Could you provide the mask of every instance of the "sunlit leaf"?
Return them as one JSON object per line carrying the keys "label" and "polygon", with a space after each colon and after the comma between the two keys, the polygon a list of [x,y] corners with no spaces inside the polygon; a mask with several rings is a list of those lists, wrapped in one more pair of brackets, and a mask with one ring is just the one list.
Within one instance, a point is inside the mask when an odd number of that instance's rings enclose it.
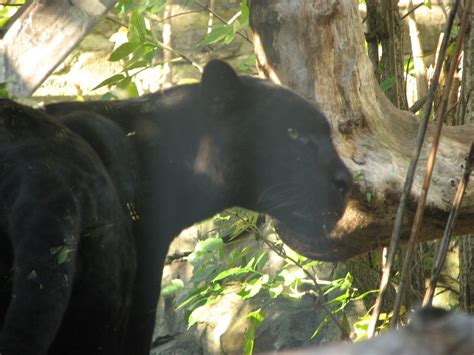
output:
{"label": "sunlit leaf", "polygon": [[166,0],[162,0],[158,1],[158,4],[155,4],[148,8],[148,12],[152,13],[153,14],[158,13],[162,11],[166,5]]}
{"label": "sunlit leaf", "polygon": [[199,243],[200,249],[205,251],[210,252],[220,249],[224,247],[224,241],[220,238],[209,238],[205,240],[200,242]]}
{"label": "sunlit leaf", "polygon": [[120,60],[126,57],[132,53],[137,49],[140,47],[140,43],[134,42],[126,42],[121,45],[116,49],[113,51],[108,60],[113,62],[116,61]]}
{"label": "sunlit leaf", "polygon": [[283,292],[283,288],[284,289],[282,284],[278,284],[274,286],[269,288],[269,293],[271,298],[276,298]]}
{"label": "sunlit leaf", "polygon": [[249,13],[248,0],[243,0],[241,3],[241,12],[240,21],[243,27],[244,26],[248,26],[249,22]]}
{"label": "sunlit leaf", "polygon": [[254,321],[254,324],[257,325],[264,321],[266,315],[264,311],[260,308],[255,311],[248,313],[245,318],[249,318]]}
{"label": "sunlit leaf", "polygon": [[162,288],[161,292],[161,296],[165,297],[170,296],[175,294],[179,291],[183,289],[184,289],[184,284],[182,280],[178,279],[173,279],[170,284]]}
{"label": "sunlit leaf", "polygon": [[217,24],[212,26],[212,31],[204,37],[200,44],[203,45],[213,44],[224,40],[226,37],[235,35],[234,34],[234,27],[232,26],[221,24]]}
{"label": "sunlit leaf", "polygon": [[212,281],[213,282],[215,282],[231,276],[236,276],[244,274],[249,272],[251,271],[247,268],[239,267],[236,267],[226,270],[223,271],[216,276]]}
{"label": "sunlit leaf", "polygon": [[108,86],[115,85],[119,82],[125,78],[126,77],[122,74],[116,74],[106,79],[99,84],[95,87],[92,89],[95,90],[104,86]]}
{"label": "sunlit leaf", "polygon": [[198,79],[190,78],[182,78],[184,79],[180,79],[177,83],[177,85],[181,85],[192,84],[199,83],[199,81]]}
{"label": "sunlit leaf", "polygon": [[251,67],[255,67],[256,58],[255,54],[252,54],[248,56],[247,57],[244,61],[240,62],[237,68],[238,71],[245,71],[249,69]]}
{"label": "sunlit leaf", "polygon": [[251,298],[258,294],[262,289],[262,279],[258,278],[247,284],[244,290],[239,293],[239,295],[243,298],[241,299],[246,299]]}
{"label": "sunlit leaf", "polygon": [[131,70],[139,68],[144,68],[149,66],[149,62],[145,60],[139,60],[135,61],[132,61],[125,66],[125,70]]}
{"label": "sunlit leaf", "polygon": [[188,329],[192,327],[195,324],[204,318],[205,314],[206,316],[208,311],[204,306],[202,306],[193,310],[189,316],[188,321]]}
{"label": "sunlit leaf", "polygon": [[260,270],[265,266],[269,259],[269,255],[268,251],[264,251],[258,258],[255,263],[254,268],[254,269],[259,270]]}
{"label": "sunlit leaf", "polygon": [[311,337],[312,338],[316,337],[319,333],[329,321],[329,316],[327,316],[320,322],[318,326],[314,332]]}

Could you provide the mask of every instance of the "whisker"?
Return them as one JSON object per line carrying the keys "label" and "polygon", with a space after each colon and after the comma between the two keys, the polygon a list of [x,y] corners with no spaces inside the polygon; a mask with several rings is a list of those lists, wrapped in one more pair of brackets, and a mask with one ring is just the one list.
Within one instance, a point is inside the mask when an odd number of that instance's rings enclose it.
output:
{"label": "whisker", "polygon": [[269,212],[284,208],[288,208],[297,205],[297,201],[283,201],[285,202],[275,203],[274,205],[267,208],[268,212]]}
{"label": "whisker", "polygon": [[294,184],[283,183],[279,184],[276,184],[269,187],[265,190],[259,195],[258,200],[259,201],[265,200],[269,195],[273,198],[275,198],[275,196],[290,194],[301,193],[301,189],[300,188],[299,189],[297,184]]}

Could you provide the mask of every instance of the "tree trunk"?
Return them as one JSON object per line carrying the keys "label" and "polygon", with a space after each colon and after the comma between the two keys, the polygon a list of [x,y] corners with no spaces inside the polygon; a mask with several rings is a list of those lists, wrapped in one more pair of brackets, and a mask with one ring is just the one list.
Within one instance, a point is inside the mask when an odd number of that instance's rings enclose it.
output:
{"label": "tree trunk", "polygon": [[380,82],[388,81],[392,81],[393,85],[385,92],[387,96],[394,105],[399,108],[404,109],[408,108],[405,90],[405,86],[403,62],[403,48],[402,50],[403,33],[400,16],[398,10],[398,0],[382,0],[383,25],[386,36],[382,38],[381,42],[382,50],[381,64],[382,68],[382,76]]}
{"label": "tree trunk", "polygon": [[474,313],[474,243],[474,236],[472,235],[460,239],[459,250],[459,258],[460,280],[460,309],[469,313]]}
{"label": "tree trunk", "polygon": [[[470,32],[465,41],[463,67],[463,84],[462,95],[459,106],[458,104],[457,121],[462,124],[474,123],[474,95],[472,91],[474,87],[474,33],[472,29],[474,22],[474,2],[471,9],[471,25]],[[474,313],[474,234],[461,239],[459,244],[460,294],[460,307],[464,312]],[[470,186],[470,190],[474,189],[474,177],[471,175]]]}
{"label": "tree trunk", "polygon": [[[375,79],[372,66],[365,51],[363,31],[358,11],[358,1],[349,0],[316,1],[310,0],[250,0],[250,21],[253,31],[259,69],[262,74],[293,89],[306,98],[314,100],[327,117],[332,127],[334,141],[341,156],[354,175],[360,177],[354,188],[345,214],[327,243],[321,246],[320,260],[341,260],[388,244],[408,165],[414,150],[414,142],[418,127],[415,117],[409,112],[401,111],[394,107],[381,91]],[[460,127],[445,127],[439,150],[426,210],[422,233],[424,240],[441,237],[455,190],[462,172],[462,165],[474,136],[474,125]],[[468,189],[457,224],[456,234],[474,233],[474,189]],[[419,195],[427,154],[428,146],[424,148],[402,231],[402,240],[408,238],[416,199]],[[431,141],[432,129],[428,128],[427,137]]]}
{"label": "tree trunk", "polygon": [[416,21],[416,14],[415,7],[412,0],[410,0],[407,10],[410,11],[414,11],[407,18],[408,23],[411,47],[412,51],[416,82],[417,90],[417,99],[421,99],[427,95],[428,89],[427,77],[426,68],[423,60],[424,56],[423,50],[421,44],[418,27]]}

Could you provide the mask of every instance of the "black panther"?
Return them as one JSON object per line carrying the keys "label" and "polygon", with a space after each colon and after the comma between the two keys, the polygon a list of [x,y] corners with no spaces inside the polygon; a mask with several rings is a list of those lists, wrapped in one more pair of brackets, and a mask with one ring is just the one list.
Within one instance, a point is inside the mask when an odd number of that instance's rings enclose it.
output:
{"label": "black panther", "polygon": [[[3,99],[0,103],[0,278],[0,355],[58,354],[121,354],[127,325],[136,269],[136,258],[131,219],[124,201],[133,199],[133,187],[124,193],[113,182],[126,184],[128,169],[127,156],[113,157],[126,150],[126,146],[117,144],[123,135],[112,137],[117,131],[106,129],[109,139],[107,168],[89,144],[62,124],[56,123],[43,112]],[[101,134],[97,118],[94,122],[97,137]],[[123,174],[112,181],[111,174],[119,170]],[[114,126],[104,119],[104,126]],[[87,117],[83,125],[87,127]]]}
{"label": "black panther", "polygon": [[[3,218],[12,221],[3,229],[0,252],[2,303],[0,349],[2,354],[80,354],[66,344],[77,346],[94,332],[97,342],[83,345],[82,354],[149,354],[164,259],[170,242],[182,229],[229,207],[238,206],[272,215],[289,232],[284,241],[304,255],[317,255],[317,242],[325,239],[343,213],[351,178],[349,172],[338,156],[331,141],[329,126],[324,116],[310,103],[289,90],[255,78],[239,77],[225,62],[213,61],[206,66],[200,83],[177,87],[131,100],[57,103],[46,106],[43,111],[29,109],[16,114],[16,119],[35,122],[29,134],[11,140],[16,124],[10,124],[12,113],[3,110],[0,114],[4,126],[1,153],[19,145],[24,149],[15,148],[20,167],[14,178],[8,178],[14,159],[2,156],[3,172],[0,191],[13,206],[22,199],[32,213],[18,212],[10,207],[3,208]],[[27,270],[18,267],[17,255],[23,255],[29,268],[42,269],[50,283],[39,290],[50,290],[32,298],[30,290],[35,284]],[[33,161],[56,162],[53,170],[47,165],[35,175],[40,182],[52,173],[60,182],[39,183],[22,178],[29,173],[27,159],[31,155]],[[57,230],[58,240],[72,243],[66,265],[55,263],[57,255],[49,252],[61,245],[48,230]],[[87,269],[89,254],[92,259],[101,256],[121,263],[121,268],[110,261]],[[18,233],[24,223],[35,225],[24,243]],[[81,309],[82,317],[77,324],[68,323],[69,315],[77,309]],[[52,199],[57,184],[65,188],[64,201]],[[99,177],[102,185],[86,184],[83,180]],[[66,284],[58,267],[69,267]],[[54,128],[36,132],[43,123]],[[105,310],[94,305],[96,301],[109,307]],[[42,256],[38,238],[46,245]],[[102,239],[110,241],[109,248],[103,248]],[[15,306],[20,301],[33,309]],[[88,291],[99,289],[105,292],[94,292],[95,299]],[[35,320],[40,308],[43,318]],[[14,109],[23,107],[8,101]],[[117,309],[111,311],[109,303],[117,305]],[[26,192],[21,191],[20,184],[25,184]],[[78,193],[78,185],[86,190]],[[96,313],[110,316],[100,318]]]}

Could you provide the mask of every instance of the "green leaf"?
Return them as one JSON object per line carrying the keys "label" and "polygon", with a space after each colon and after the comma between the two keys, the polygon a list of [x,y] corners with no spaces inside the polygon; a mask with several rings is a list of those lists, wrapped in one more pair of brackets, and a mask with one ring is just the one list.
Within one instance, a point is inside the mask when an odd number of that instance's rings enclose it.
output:
{"label": "green leaf", "polygon": [[150,6],[147,11],[153,14],[156,13],[161,12],[164,8],[166,5],[166,0],[155,0],[153,5]]}
{"label": "green leaf", "polygon": [[109,93],[106,93],[99,98],[100,101],[109,101],[116,98],[112,93],[108,92]]}
{"label": "green leaf", "polygon": [[246,315],[246,318],[250,318],[250,323],[248,327],[247,331],[244,337],[244,354],[249,355],[253,354],[254,345],[255,331],[258,326],[263,322],[266,316],[265,312],[261,308]]}
{"label": "green leaf", "polygon": [[231,26],[223,24],[217,24],[212,26],[212,31],[204,37],[202,41],[201,40],[200,45],[207,45],[216,43],[222,41],[224,41],[226,37],[230,36],[234,36],[234,28],[231,24]]}
{"label": "green leaf", "polygon": [[359,171],[361,172],[356,173],[353,177],[352,179],[354,183],[364,181],[365,179],[365,175],[363,171]]}
{"label": "green leaf", "polygon": [[[209,263],[211,264],[206,264],[205,267],[199,268],[198,270],[194,270],[193,275],[191,278],[191,282],[196,284],[197,283],[207,280],[212,277],[215,273],[217,268],[215,264],[213,263]],[[190,264],[194,265],[193,263]]]}
{"label": "green leaf", "polygon": [[296,278],[294,273],[289,272],[287,269],[284,269],[278,273],[278,276],[282,277],[284,280],[284,286],[289,286],[294,282]]}
{"label": "green leaf", "polygon": [[0,97],[3,98],[10,98],[11,95],[10,94],[7,89],[7,84],[6,82],[2,82],[1,84],[0,82]]}
{"label": "green leaf", "polygon": [[353,324],[354,328],[354,331],[356,335],[355,342],[360,342],[358,341],[364,340],[368,338],[368,332],[367,334],[369,324],[371,319],[371,315],[367,315],[363,317],[362,317],[356,322]]}
{"label": "green leaf", "polygon": [[139,68],[145,68],[149,66],[149,62],[145,60],[140,60],[132,61],[132,60],[125,66],[124,70],[131,70]]}
{"label": "green leaf", "polygon": [[65,247],[60,251],[60,253],[58,255],[58,264],[62,264],[67,261],[69,253],[71,252],[71,250]]}
{"label": "green leaf", "polygon": [[244,61],[240,62],[237,68],[238,71],[246,71],[250,69],[251,67],[255,67],[256,57],[254,54],[252,54],[248,56]]}
{"label": "green leaf", "polygon": [[241,3],[241,12],[240,21],[243,27],[244,26],[248,26],[249,24],[249,13],[248,0],[243,0]]}
{"label": "green leaf", "polygon": [[180,310],[181,309],[185,306],[192,303],[196,303],[202,296],[207,294],[210,289],[210,287],[203,287],[205,288],[200,288],[196,289],[190,294],[188,295],[186,299],[179,304],[176,308],[176,310]]}
{"label": "green leaf", "polygon": [[282,284],[278,284],[269,288],[269,293],[271,298],[276,298],[283,292],[283,288],[284,289]]}
{"label": "green leaf", "polygon": [[370,204],[372,200],[373,195],[372,194],[371,192],[367,192],[366,196],[368,204]]}
{"label": "green leaf", "polygon": [[212,281],[213,282],[215,282],[231,276],[236,276],[241,275],[252,271],[247,268],[238,267],[234,267],[227,270],[225,270],[218,274]]}
{"label": "green leaf", "polygon": [[136,42],[126,42],[121,45],[113,51],[108,60],[112,62],[120,60],[126,57],[132,53],[136,50],[141,46],[141,44]]}
{"label": "green leaf", "polygon": [[331,305],[337,303],[342,304],[346,304],[350,296],[347,292],[340,295],[335,298],[331,299],[327,304]]}
{"label": "green leaf", "polygon": [[262,287],[262,278],[257,278],[248,283],[243,291],[239,292],[239,294],[242,298],[243,299],[248,299],[253,297],[259,293],[261,291]]}
{"label": "green leaf", "polygon": [[316,329],[312,335],[311,338],[312,339],[318,335],[319,333],[329,321],[329,316],[327,316],[321,321]]}
{"label": "green leaf", "polygon": [[164,287],[161,291],[161,296],[165,297],[170,296],[175,294],[179,291],[183,289],[184,289],[184,284],[182,280],[180,279],[173,279],[171,282],[171,284]]}
{"label": "green leaf", "polygon": [[341,284],[340,289],[343,290],[347,290],[352,286],[353,278],[351,273],[349,271],[346,275],[346,276]]}
{"label": "green leaf", "polygon": [[260,308],[256,310],[247,314],[245,317],[246,318],[250,318],[254,325],[258,326],[259,325],[264,321],[266,315],[264,311]]}
{"label": "green leaf", "polygon": [[268,251],[264,251],[258,258],[255,263],[254,268],[256,270],[262,270],[262,269],[267,263],[269,259],[269,255]]}
{"label": "green leaf", "polygon": [[247,331],[244,340],[244,355],[251,355],[253,354],[254,342],[254,329],[250,327]]}
{"label": "green leaf", "polygon": [[53,255],[56,255],[58,264],[62,264],[68,261],[68,257],[69,255],[72,251],[72,249],[71,249],[65,245],[57,247],[54,247],[50,249],[50,253]]}
{"label": "green leaf", "polygon": [[446,52],[448,56],[452,56],[454,53],[456,48],[456,44],[457,43],[453,42],[449,44],[447,48]]}
{"label": "green leaf", "polygon": [[383,81],[380,85],[381,90],[384,92],[388,91],[394,84],[395,86],[396,81],[396,77],[394,76],[392,76]]}
{"label": "green leaf", "polygon": [[200,242],[199,243],[200,249],[207,252],[211,252],[222,249],[224,246],[224,242],[222,238],[209,238],[205,240]]}
{"label": "green leaf", "polygon": [[133,82],[131,77],[126,77],[121,81],[117,84],[116,91],[117,91],[121,94],[119,96],[127,98],[133,97],[137,97],[139,95],[138,90],[135,83]]}
{"label": "green leaf", "polygon": [[119,82],[125,78],[126,77],[122,74],[116,74],[106,79],[99,84],[95,87],[92,89],[95,90],[104,86],[108,86],[115,85]]}
{"label": "green leaf", "polygon": [[350,334],[351,330],[350,324],[348,319],[346,315],[347,314],[343,314],[341,324],[342,322],[342,326],[346,333],[346,334]]}
{"label": "green leaf", "polygon": [[192,311],[188,318],[188,329],[192,327],[195,324],[200,321],[208,314],[208,310],[203,306],[197,308]]}
{"label": "green leaf", "polygon": [[128,35],[129,42],[136,42],[140,43],[145,42],[148,32],[143,15],[136,10],[132,14],[130,19]]}
{"label": "green leaf", "polygon": [[193,78],[182,78],[184,79],[180,79],[177,83],[177,85],[180,85],[193,84],[201,82],[197,79]]}

